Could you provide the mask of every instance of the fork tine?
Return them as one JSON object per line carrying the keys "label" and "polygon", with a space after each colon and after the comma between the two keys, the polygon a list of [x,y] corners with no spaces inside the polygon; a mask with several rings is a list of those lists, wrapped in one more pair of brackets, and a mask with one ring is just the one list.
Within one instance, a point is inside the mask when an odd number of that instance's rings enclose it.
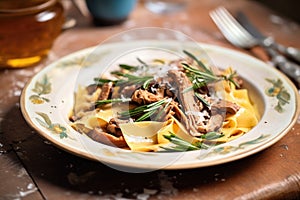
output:
{"label": "fork tine", "polygon": [[256,40],[241,26],[227,10],[223,7],[220,7],[215,10],[210,12],[210,15],[213,20],[219,28],[224,35],[227,40],[236,46],[244,48],[248,48],[253,46],[256,44]]}
{"label": "fork tine", "polygon": [[228,12],[222,8],[220,8],[215,11],[216,15],[218,16],[221,23],[226,28],[224,28],[227,32],[227,38],[228,36],[231,40],[232,41],[236,42],[238,45],[243,46],[244,46],[243,42],[241,42],[240,38],[245,39],[246,39],[243,34],[240,30],[236,23],[234,23],[233,18],[229,16],[228,17]]}
{"label": "fork tine", "polygon": [[215,11],[210,12],[210,15],[213,20],[217,26],[223,34],[227,40],[236,46],[243,47],[243,45],[239,43],[237,39],[235,39],[233,35],[229,29],[224,21],[224,19],[220,16],[219,15],[219,14],[216,9]]}
{"label": "fork tine", "polygon": [[237,38],[238,36],[244,40],[242,41],[249,41],[247,42],[251,45],[253,45],[253,41],[255,40],[248,32],[248,31],[244,29],[228,11],[223,7],[220,8],[220,13],[223,13],[222,17],[223,16],[226,20],[226,21],[233,29],[234,31],[232,32],[236,34],[235,35]]}

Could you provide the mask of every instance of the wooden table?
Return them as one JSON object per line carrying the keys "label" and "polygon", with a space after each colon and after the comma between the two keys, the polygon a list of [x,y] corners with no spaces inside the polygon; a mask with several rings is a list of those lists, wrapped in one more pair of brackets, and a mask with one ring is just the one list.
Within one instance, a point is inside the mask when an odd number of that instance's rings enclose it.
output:
{"label": "wooden table", "polygon": [[35,74],[45,66],[61,57],[81,49],[96,45],[111,36],[122,31],[134,28],[152,26],[169,28],[183,32],[197,41],[228,47],[254,55],[266,61],[267,57],[258,47],[249,52],[235,48],[226,41],[209,17],[208,12],[221,4],[233,12],[237,10],[243,10],[257,26],[264,32],[275,37],[279,42],[300,48],[300,30],[299,25],[283,17],[269,9],[253,1],[245,1],[196,0],[190,1],[185,11],[167,15],[160,15],[152,13],[145,8],[141,1],[126,22],[120,25],[108,27],[94,27],[89,18],[84,18],[68,1],[64,1],[66,8],[66,15],[77,19],[77,26],[64,32],[58,37],[48,58],[38,65],[30,68],[14,70],[0,70],[0,125],[0,199],[25,199],[32,200],[47,199],[54,200],[71,199],[75,200],[84,199],[176,199],[180,200],[203,199],[300,199],[300,124],[296,123],[286,136],[269,148],[256,154],[240,160],[216,166],[185,170],[160,170],[147,173],[127,173],[115,170],[101,163],[84,159],[71,154],[57,148],[43,138],[27,125],[20,111],[19,98],[25,83]]}

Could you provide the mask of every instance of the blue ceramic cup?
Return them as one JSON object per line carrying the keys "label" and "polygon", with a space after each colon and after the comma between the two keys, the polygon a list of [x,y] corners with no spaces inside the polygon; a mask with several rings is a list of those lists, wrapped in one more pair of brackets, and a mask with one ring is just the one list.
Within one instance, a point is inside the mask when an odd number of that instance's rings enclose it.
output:
{"label": "blue ceramic cup", "polygon": [[87,7],[93,18],[95,26],[96,25],[104,25],[102,26],[108,25],[112,25],[121,23],[126,20],[134,8],[137,2],[137,0],[86,0],[86,3]]}

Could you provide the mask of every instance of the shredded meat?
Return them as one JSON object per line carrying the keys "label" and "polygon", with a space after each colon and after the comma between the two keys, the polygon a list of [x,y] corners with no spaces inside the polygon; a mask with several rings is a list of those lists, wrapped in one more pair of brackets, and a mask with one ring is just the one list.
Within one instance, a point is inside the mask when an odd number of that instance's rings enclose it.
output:
{"label": "shredded meat", "polygon": [[207,127],[207,132],[218,131],[222,126],[224,119],[223,115],[221,114],[215,114],[211,116],[208,122]]}
{"label": "shredded meat", "polygon": [[71,115],[69,118],[70,121],[73,122],[74,122],[80,118],[74,115]]}
{"label": "shredded meat", "polygon": [[126,86],[120,91],[124,97],[131,97],[136,89],[137,89],[137,86],[135,85],[129,85],[131,86]]}
{"label": "shredded meat", "polygon": [[177,88],[179,101],[182,105],[183,106],[186,116],[185,118],[182,114],[180,119],[186,127],[192,136],[199,136],[203,134],[198,132],[201,131],[205,130],[203,121],[199,115],[197,113],[201,112],[199,105],[199,100],[198,102],[195,98],[194,92],[195,91],[191,90],[185,92],[181,92],[185,89],[192,86],[192,84],[188,78],[183,72],[174,70],[170,70],[168,73],[169,75],[172,79],[174,83],[173,87]]}
{"label": "shredded meat", "polygon": [[240,108],[240,106],[238,106],[238,105],[234,103],[229,101],[223,100],[222,101],[221,99],[217,101],[212,103],[212,113],[225,113],[227,115],[233,115],[237,113]]}
{"label": "shredded meat", "polygon": [[233,80],[240,86],[238,87],[242,87],[244,82],[242,78],[237,76],[238,77],[234,77]]}
{"label": "shredded meat", "polygon": [[122,133],[120,128],[116,120],[114,119],[116,118],[112,118],[107,125],[106,129],[107,131],[108,132],[113,135],[118,137],[122,136]]}
{"label": "shredded meat", "polygon": [[106,144],[111,146],[115,146],[121,148],[123,148],[127,147],[127,144],[123,136],[117,137],[111,134],[105,132],[100,128],[94,128],[93,130],[87,133],[87,137],[88,136],[95,141]]}
{"label": "shredded meat", "polygon": [[[174,97],[174,93],[172,91],[173,88],[172,87],[168,82],[168,81],[167,77],[165,80],[165,78],[163,79],[159,78],[159,81],[158,79],[156,84],[154,84],[150,85],[150,86],[148,90],[150,92],[156,95],[163,97],[172,97],[170,98]],[[167,82],[163,82],[165,81],[167,80]]]}
{"label": "shredded meat", "polygon": [[[192,84],[188,78],[183,72],[170,70],[169,74],[176,86],[178,91],[178,98],[184,109],[184,113],[177,107],[172,107],[172,112],[173,110],[175,116],[181,120],[188,130],[192,136],[199,136],[205,133],[213,131],[218,131],[222,126],[224,120],[225,114],[230,115],[234,114],[238,111],[240,107],[236,104],[225,100],[220,100],[213,102],[210,109],[204,106],[199,100],[195,99],[195,95],[193,90],[182,92],[185,89],[192,86]],[[205,99],[210,103],[211,103],[209,98],[207,98],[207,95],[202,95],[203,99]]]}
{"label": "shredded meat", "polygon": [[98,98],[98,100],[107,100],[109,97],[112,91],[113,83],[111,82],[107,82],[109,83],[104,83],[101,89],[101,92]]}
{"label": "shredded meat", "polygon": [[176,116],[177,119],[181,119],[186,121],[187,120],[185,115],[184,114],[180,109],[178,106],[178,103],[173,100],[172,100],[166,108],[161,108],[158,112],[159,114],[162,110],[164,113],[159,116],[160,117],[155,120],[160,121],[165,121],[169,120],[172,116]]}
{"label": "shredded meat", "polygon": [[203,86],[197,89],[197,91],[199,94],[208,95],[209,95],[209,91],[210,87],[209,89],[207,85],[206,85],[204,86]]}
{"label": "shredded meat", "polygon": [[131,98],[132,98],[132,101],[137,103],[141,105],[153,103],[163,99],[164,98],[163,94],[159,93],[155,94],[152,93],[142,89],[137,89],[133,94]]}
{"label": "shredded meat", "polygon": [[96,90],[98,87],[97,85],[93,84],[91,85],[90,85],[87,87],[86,88],[89,95],[93,94]]}
{"label": "shredded meat", "polygon": [[[114,118],[109,121],[109,122],[107,126],[102,128],[100,127],[96,127],[93,129],[86,128],[84,124],[80,124],[78,123],[73,125],[73,128],[77,131],[82,134],[86,134],[89,137],[95,141],[103,143],[112,146],[116,146],[121,148],[128,147],[126,142],[116,120]],[[125,123],[124,121],[122,122],[120,120],[120,123]]]}

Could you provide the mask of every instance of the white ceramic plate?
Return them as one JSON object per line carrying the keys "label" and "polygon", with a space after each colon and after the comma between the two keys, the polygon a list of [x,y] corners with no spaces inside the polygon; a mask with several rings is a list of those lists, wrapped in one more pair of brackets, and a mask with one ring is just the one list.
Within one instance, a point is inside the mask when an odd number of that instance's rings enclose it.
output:
{"label": "white ceramic plate", "polygon": [[[108,165],[124,169],[146,170],[165,169],[185,169],[215,165],[239,159],[256,153],[272,145],[284,136],[291,128],[296,120],[299,110],[297,90],[285,76],[270,66],[252,57],[233,50],[206,44],[199,44],[205,51],[213,64],[221,68],[233,67],[243,78],[250,93],[250,98],[258,106],[261,116],[259,124],[246,134],[230,142],[205,150],[193,151],[178,153],[143,153],[120,149],[95,142],[88,137],[75,131],[70,127],[68,117],[73,105],[73,95],[78,85],[87,85],[93,82],[93,78],[103,72],[103,63],[107,64],[118,56],[118,60],[127,58],[126,54],[120,56],[116,52],[142,53],[137,55],[160,58],[164,56],[162,52],[155,55],[155,48],[173,50],[179,48],[189,48],[189,44],[182,45],[177,42],[150,41],[140,41],[128,43],[107,44],[94,48],[85,49],[62,58],[46,67],[31,79],[24,89],[21,99],[21,106],[22,112],[27,122],[45,138],[64,150],[89,159],[98,160]],[[151,44],[152,53],[147,53],[139,48]],[[282,97],[289,100],[283,103]]]}

